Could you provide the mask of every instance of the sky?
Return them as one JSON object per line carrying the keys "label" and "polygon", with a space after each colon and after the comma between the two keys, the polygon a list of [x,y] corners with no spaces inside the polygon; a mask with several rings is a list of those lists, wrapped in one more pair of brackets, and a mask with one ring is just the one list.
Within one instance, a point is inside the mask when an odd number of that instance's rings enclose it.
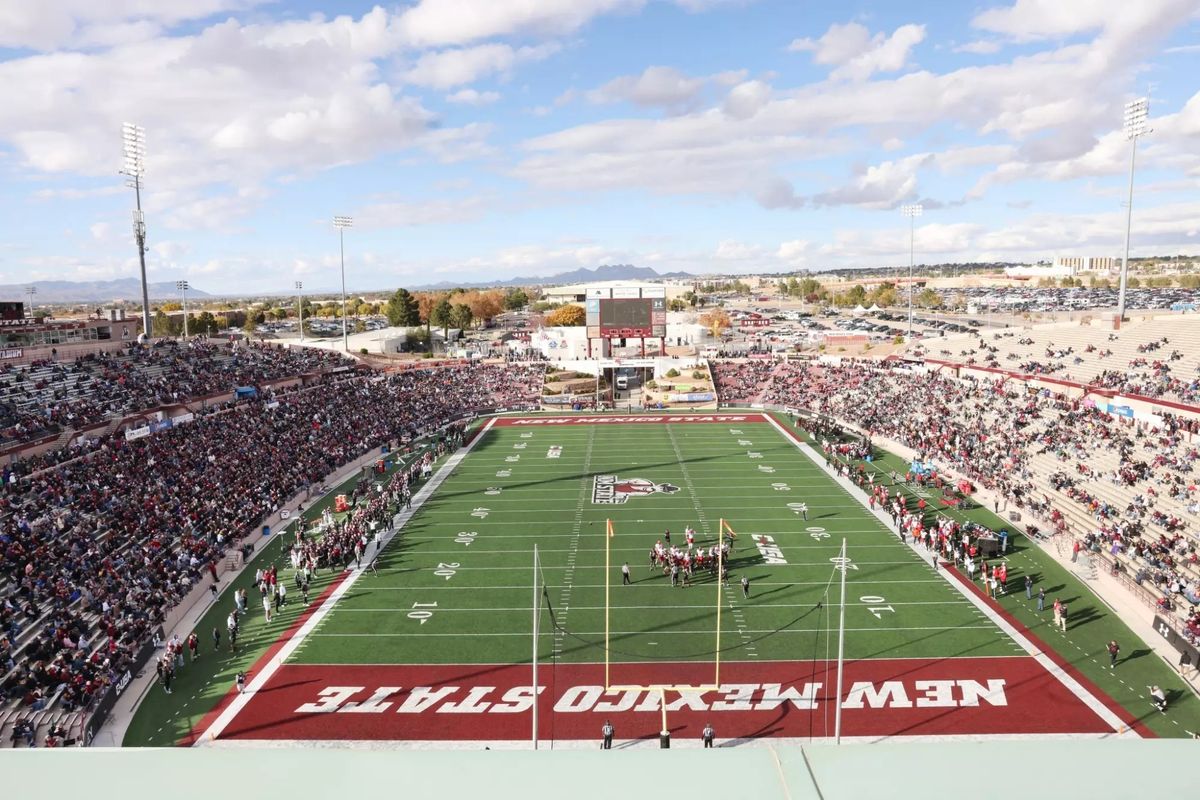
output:
{"label": "sky", "polygon": [[[908,264],[910,233],[917,263],[1120,255],[1131,148],[1121,129],[1124,103],[1149,95],[1152,133],[1138,141],[1132,255],[1200,254],[1200,0],[1004,0],[816,3],[808,0],[414,0],[396,5],[326,0],[0,0],[0,283],[133,277],[139,273],[130,221],[134,195],[122,180],[121,125],[128,121],[145,127],[144,197],[150,281],[184,279],[211,293],[287,292],[298,279],[314,291],[338,287],[339,243],[332,216],[354,217],[345,235],[346,281],[351,290],[535,276],[617,262],[707,275]],[[912,228],[900,205],[924,204]]]}

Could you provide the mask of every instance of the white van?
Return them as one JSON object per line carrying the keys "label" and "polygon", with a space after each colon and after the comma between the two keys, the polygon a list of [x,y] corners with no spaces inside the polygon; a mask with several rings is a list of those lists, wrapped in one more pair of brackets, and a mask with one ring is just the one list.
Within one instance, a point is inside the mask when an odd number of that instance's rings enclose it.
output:
{"label": "white van", "polygon": [[616,378],[616,386],[617,390],[623,391],[629,389],[629,380],[627,376],[621,375]]}

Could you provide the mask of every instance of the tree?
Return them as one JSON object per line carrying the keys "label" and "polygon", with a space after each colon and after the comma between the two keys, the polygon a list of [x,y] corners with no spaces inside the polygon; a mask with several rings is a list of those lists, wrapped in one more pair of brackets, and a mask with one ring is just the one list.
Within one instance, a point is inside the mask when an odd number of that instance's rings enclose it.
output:
{"label": "tree", "polygon": [[443,329],[444,340],[448,338],[448,330],[451,325],[452,307],[450,302],[448,296],[443,296],[433,308],[429,317],[429,324]]}
{"label": "tree", "polygon": [[936,308],[941,306],[941,297],[936,291],[930,288],[924,288],[914,299],[914,304],[924,308]]}
{"label": "tree", "polygon": [[417,301],[407,289],[401,288],[396,290],[386,303],[385,312],[390,326],[397,327],[409,327],[419,325],[421,320]]}
{"label": "tree", "polygon": [[720,337],[721,333],[732,326],[732,320],[726,312],[719,310],[703,313],[700,317],[700,324],[706,327],[714,338]]}
{"label": "tree", "polygon": [[573,327],[586,325],[586,312],[582,307],[572,304],[567,304],[551,312],[546,318],[546,325],[556,327]]}
{"label": "tree", "polygon": [[365,302],[360,302],[356,308],[356,314],[359,316],[372,316],[375,312],[375,307],[373,304]]}
{"label": "tree", "polygon": [[247,314],[243,329],[248,339],[253,337],[257,328],[257,322],[254,314]]}
{"label": "tree", "polygon": [[468,306],[474,318],[485,324],[502,312],[504,300],[504,296],[497,290],[490,291],[478,291],[467,293],[461,296],[458,301]]}
{"label": "tree", "polygon": [[182,329],[182,321],[177,322],[173,317],[170,317],[160,309],[157,311],[152,319],[152,333],[154,337],[169,337],[178,336]]}
{"label": "tree", "polygon": [[514,311],[524,308],[529,302],[528,296],[522,289],[513,289],[506,294],[504,300],[504,309]]}
{"label": "tree", "polygon": [[668,309],[673,312],[680,312],[684,311],[689,307],[687,302],[683,299],[678,297],[670,300],[668,304]]}
{"label": "tree", "polygon": [[450,320],[451,326],[463,330],[468,329],[472,324],[474,317],[471,307],[465,303],[457,303],[453,305],[450,314]]}
{"label": "tree", "polygon": [[219,330],[217,322],[212,313],[206,310],[201,312],[196,318],[195,325],[192,330],[199,334],[207,334],[211,335],[216,334]]}
{"label": "tree", "polygon": [[159,310],[165,313],[170,314],[170,313],[182,310],[182,304],[177,301],[170,301],[162,304],[159,308]]}

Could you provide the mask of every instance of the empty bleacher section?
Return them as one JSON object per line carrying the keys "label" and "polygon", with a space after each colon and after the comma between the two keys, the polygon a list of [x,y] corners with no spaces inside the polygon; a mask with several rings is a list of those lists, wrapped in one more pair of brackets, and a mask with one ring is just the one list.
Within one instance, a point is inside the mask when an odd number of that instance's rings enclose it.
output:
{"label": "empty bleacher section", "polygon": [[1119,331],[1078,324],[1038,326],[998,333],[987,331],[914,344],[908,351],[930,359],[965,365],[975,365],[1025,374],[1044,375],[1127,394],[1194,405],[1200,403],[1200,317],[1192,314],[1157,317],[1126,323]]}

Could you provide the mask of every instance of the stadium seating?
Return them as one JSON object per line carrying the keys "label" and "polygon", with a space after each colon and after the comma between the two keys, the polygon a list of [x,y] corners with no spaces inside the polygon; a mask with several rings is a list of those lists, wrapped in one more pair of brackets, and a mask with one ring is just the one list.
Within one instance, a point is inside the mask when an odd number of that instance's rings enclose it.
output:
{"label": "stadium seating", "polygon": [[[262,519],[342,465],[385,443],[413,440],[473,411],[500,408],[536,408],[544,377],[544,364],[473,364],[409,370],[389,375],[329,375],[308,387],[262,392],[257,398],[206,409],[192,422],[134,441],[111,435],[69,460],[54,456],[6,466],[0,494],[0,740],[9,736],[18,720],[31,720],[39,746],[54,725],[78,726],[78,713],[124,670],[133,653],[191,588],[212,578],[209,569]],[[93,383],[97,396],[121,384],[111,371],[138,376],[137,401],[163,398],[149,365],[163,367],[167,382],[186,375],[193,393],[330,363],[330,357],[194,353],[178,350],[160,355],[135,354],[118,362],[89,365],[90,370],[110,373]]]}
{"label": "stadium seating", "polygon": [[236,386],[251,386],[354,363],[333,351],[265,345],[235,346],[199,338],[183,343],[165,339],[149,347],[132,346],[117,354],[96,353],[71,362],[41,361],[28,366],[11,366],[0,370],[0,446],[18,444],[58,431],[85,428],[112,417],[232,391]]}
{"label": "stadium seating", "polygon": [[1029,327],[1000,333],[982,330],[974,333],[914,344],[908,352],[955,363],[985,366],[1027,374],[1041,374],[1151,398],[1159,398],[1191,404],[1200,403],[1200,325],[1193,314],[1152,318],[1128,323],[1118,332],[1080,324],[1059,324]]}
{"label": "stadium seating", "polygon": [[[1019,384],[1002,379],[961,379],[893,363],[843,360],[838,363],[786,362],[777,365],[760,397],[766,404],[804,408],[851,424],[875,437],[894,440],[996,492],[1016,509],[1035,516],[1047,529],[1065,532],[1089,549],[1104,553],[1158,599],[1166,598],[1188,618],[1200,587],[1200,542],[1197,538],[1200,495],[1193,472],[1200,455],[1196,442],[1196,421],[1163,413],[1161,425],[1153,428],[1101,412],[1082,400],[1041,392],[1029,393]],[[1133,347],[1174,335],[1190,342],[1190,336],[1174,328],[1149,327]],[[729,374],[733,368],[716,365],[717,374]]]}

